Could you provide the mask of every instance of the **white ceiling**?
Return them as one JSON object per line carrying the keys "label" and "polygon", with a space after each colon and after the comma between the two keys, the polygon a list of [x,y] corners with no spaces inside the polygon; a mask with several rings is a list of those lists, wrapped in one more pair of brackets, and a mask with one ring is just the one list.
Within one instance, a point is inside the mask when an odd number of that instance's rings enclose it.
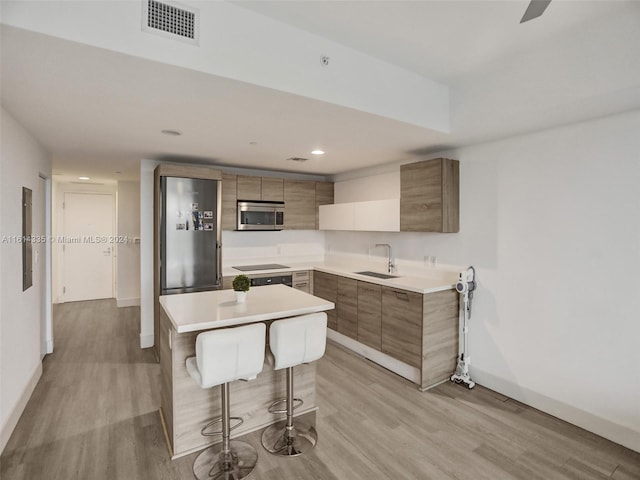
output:
{"label": "white ceiling", "polygon": [[[383,163],[410,160],[426,152],[541,129],[640,107],[640,2],[553,1],[543,16],[524,25],[518,23],[528,1],[361,1],[239,2],[235,3],[451,86],[452,133],[440,134],[413,125],[306,98],[2,25],[2,103],[54,156],[54,172],[114,179],[136,179],[141,158],[181,159],[234,166],[315,174],[334,174]],[[285,161],[288,156],[310,157],[311,148],[322,147],[329,153],[302,164]],[[158,132],[177,127],[186,134],[171,138]]]}

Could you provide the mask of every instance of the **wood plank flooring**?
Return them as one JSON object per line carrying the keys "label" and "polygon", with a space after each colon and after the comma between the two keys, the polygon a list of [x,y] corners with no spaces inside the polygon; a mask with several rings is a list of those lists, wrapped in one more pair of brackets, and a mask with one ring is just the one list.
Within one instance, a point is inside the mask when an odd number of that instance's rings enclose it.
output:
{"label": "wood plank flooring", "polygon": [[[640,479],[640,454],[479,386],[472,391],[447,382],[423,394],[407,381],[331,343],[324,358],[317,364],[318,382],[317,396],[319,444],[308,456],[289,459],[273,457],[260,448],[260,432],[243,436],[259,450],[258,466],[250,478],[262,480],[298,480],[475,479],[578,480],[603,479],[625,480]],[[44,359],[44,373],[0,459],[1,480],[76,479],[170,480],[194,478],[190,469],[196,454],[170,461],[158,413],[160,370],[152,351],[139,349],[139,311],[136,307],[118,309],[112,299],[56,305],[54,309],[55,352]]]}

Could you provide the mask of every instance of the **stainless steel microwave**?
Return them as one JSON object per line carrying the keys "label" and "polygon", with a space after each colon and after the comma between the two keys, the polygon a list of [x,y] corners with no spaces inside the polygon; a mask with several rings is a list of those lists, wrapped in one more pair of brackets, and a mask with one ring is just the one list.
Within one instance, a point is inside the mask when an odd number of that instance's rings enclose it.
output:
{"label": "stainless steel microwave", "polygon": [[258,201],[239,201],[237,203],[237,230],[282,230],[284,226],[284,202]]}

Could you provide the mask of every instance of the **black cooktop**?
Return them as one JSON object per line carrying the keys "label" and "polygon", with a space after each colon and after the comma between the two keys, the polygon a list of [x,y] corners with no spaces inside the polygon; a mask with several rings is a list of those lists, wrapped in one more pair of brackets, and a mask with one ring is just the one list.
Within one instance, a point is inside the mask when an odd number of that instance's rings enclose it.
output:
{"label": "black cooktop", "polygon": [[275,264],[260,264],[258,265],[253,265],[235,266],[231,267],[240,271],[268,270],[273,269],[284,269],[291,268],[285,265]]}

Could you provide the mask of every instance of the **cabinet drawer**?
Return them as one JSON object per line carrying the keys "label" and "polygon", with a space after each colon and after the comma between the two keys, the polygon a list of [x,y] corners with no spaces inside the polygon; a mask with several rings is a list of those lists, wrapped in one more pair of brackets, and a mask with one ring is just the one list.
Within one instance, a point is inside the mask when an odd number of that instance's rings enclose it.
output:
{"label": "cabinet drawer", "polygon": [[292,272],[292,280],[294,283],[300,281],[309,281],[310,278],[309,271],[295,271],[297,272]]}
{"label": "cabinet drawer", "polygon": [[397,359],[420,369],[422,362],[422,343],[423,295],[416,293],[390,288],[382,287],[382,332],[381,341],[382,351]]}
{"label": "cabinet drawer", "polygon": [[292,287],[299,290],[303,291],[307,293],[310,293],[310,285],[309,281],[299,281],[297,282],[293,282]]}

